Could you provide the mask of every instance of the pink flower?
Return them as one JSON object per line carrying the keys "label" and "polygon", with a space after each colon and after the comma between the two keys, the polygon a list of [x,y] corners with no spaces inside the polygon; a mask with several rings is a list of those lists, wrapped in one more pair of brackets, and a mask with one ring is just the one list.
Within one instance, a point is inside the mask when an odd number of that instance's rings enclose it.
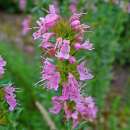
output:
{"label": "pink flower", "polygon": [[49,5],[49,13],[52,14],[57,14],[56,7],[55,9],[54,5]]}
{"label": "pink flower", "polygon": [[74,64],[76,61],[75,57],[74,56],[70,56],[69,58],[69,62],[70,64]]}
{"label": "pink flower", "polygon": [[80,113],[83,118],[88,120],[91,121],[95,119],[96,118],[97,108],[94,101],[93,101],[92,97],[81,97],[78,101],[77,99],[76,106],[76,110]]}
{"label": "pink flower", "polygon": [[76,110],[75,112],[73,112],[71,116],[72,116],[73,124],[73,128],[76,128],[79,122],[78,115],[79,114]]}
{"label": "pink flower", "polygon": [[19,0],[19,7],[23,12],[25,10],[27,2],[26,0]]}
{"label": "pink flower", "polygon": [[48,28],[50,28],[54,26],[59,19],[59,16],[56,14],[48,14],[45,18],[45,26]]}
{"label": "pink flower", "polygon": [[[44,73],[44,77],[47,77],[49,76],[47,75],[51,75],[55,74],[56,69],[55,65],[51,63],[47,58],[44,62],[44,64],[42,73]],[[47,76],[45,76],[45,75],[46,75]]]}
{"label": "pink flower", "polygon": [[45,42],[43,41],[40,46],[41,46],[41,48],[45,49],[54,48],[54,45],[50,42]]}
{"label": "pink flower", "polygon": [[86,67],[85,69],[85,63],[83,62],[81,63],[77,66],[77,71],[78,71],[80,76],[80,80],[89,80],[93,78],[93,75],[90,73],[89,72],[87,69]]}
{"label": "pink flower", "polygon": [[60,73],[58,72],[54,73],[56,74],[50,75],[47,79],[47,83],[48,89],[54,89],[56,92],[58,90],[60,78]]}
{"label": "pink flower", "polygon": [[50,109],[50,112],[54,114],[58,114],[61,110],[62,109],[64,108],[66,112],[66,114],[68,114],[67,110],[67,106],[66,105],[68,104],[64,103],[69,99],[69,89],[68,84],[64,83],[66,84],[63,84],[62,95],[60,96],[54,96],[52,99],[53,107],[54,108]]}
{"label": "pink flower", "polygon": [[42,35],[42,39],[44,42],[48,42],[50,39],[50,38],[54,36],[54,33],[45,33]]}
{"label": "pink flower", "polygon": [[[60,11],[59,11],[59,2],[57,0],[54,0],[52,2],[55,8],[55,12],[58,14],[59,14]],[[49,9],[50,11],[51,9]],[[49,7],[50,8],[50,7]]]}
{"label": "pink flower", "polygon": [[13,93],[15,92],[15,88],[10,86],[10,85],[4,88],[5,93],[11,95],[15,95]]}
{"label": "pink flower", "polygon": [[76,50],[82,49],[81,48],[81,44],[80,43],[76,43],[74,46]]}
{"label": "pink flower", "polygon": [[4,67],[6,64],[6,63],[0,55],[0,76],[1,78],[4,73]]}
{"label": "pink flower", "polygon": [[69,8],[72,13],[76,13],[77,11],[76,5],[75,4],[71,4],[69,7]]}
{"label": "pink flower", "polygon": [[[78,42],[82,42],[84,37],[84,33],[86,30],[87,29],[90,27],[87,25],[81,24],[80,22],[80,18],[82,14],[73,13],[73,14],[70,19],[70,24],[73,30],[77,32],[77,34],[75,36],[75,40]],[[84,45],[80,47],[84,49],[86,48],[86,43],[85,45],[83,44]]]}
{"label": "pink flower", "polygon": [[77,101],[80,96],[80,92],[78,83],[74,77],[71,73],[69,73],[68,80],[68,82],[63,84],[62,95],[58,97],[57,96],[52,98],[54,99],[52,100],[53,104],[53,109],[51,109],[51,112],[55,114],[59,113],[62,108],[65,110],[66,115],[67,119],[71,117],[71,110],[69,110],[68,105],[67,107],[66,101],[72,100],[73,101]]}
{"label": "pink flower", "polygon": [[74,13],[70,18],[70,23],[71,23],[76,20],[80,20],[81,15],[76,13]]}
{"label": "pink flower", "polygon": [[9,111],[12,111],[16,108],[17,104],[15,97],[15,93],[14,95],[15,91],[15,88],[10,85],[4,88],[5,95],[5,99],[6,101],[9,105]]}
{"label": "pink flower", "polygon": [[52,98],[53,108],[52,107],[49,111],[54,114],[58,114],[61,110],[63,107],[64,99],[60,96],[61,97],[55,96]]}
{"label": "pink flower", "polygon": [[84,34],[87,28],[88,30],[89,26],[87,25],[81,24],[80,19],[80,18],[82,14],[73,13],[73,14],[70,19],[69,22],[70,20],[70,24],[72,28],[76,33],[77,31],[77,34],[75,34],[74,39],[78,42],[74,45],[75,49],[79,50],[77,49],[84,49],[91,50],[92,48],[92,44],[89,44],[87,40],[85,43],[81,44],[82,43],[84,38]]}
{"label": "pink flower", "polygon": [[54,48],[54,43],[53,45],[50,41],[49,43],[50,38],[54,36],[54,33],[44,33],[42,36],[42,42],[40,46],[44,49]]}
{"label": "pink flower", "polygon": [[70,20],[70,24],[73,30],[74,29],[76,31],[80,32],[81,31],[81,27],[80,18],[81,14],[74,13],[71,17]]}
{"label": "pink flower", "polygon": [[77,81],[71,73],[69,73],[68,80],[68,82],[63,84],[62,95],[63,99],[66,100],[76,100],[79,96],[80,98],[80,93],[79,86]]}
{"label": "pink flower", "polygon": [[69,59],[70,46],[69,43],[71,43],[67,40],[63,40],[63,44],[60,49],[60,50],[57,54],[56,56],[59,58],[64,59]]}
{"label": "pink flower", "polygon": [[75,35],[75,38],[77,42],[82,42],[84,38],[84,33],[83,32],[79,32],[79,33]]}
{"label": "pink flower", "polygon": [[44,20],[44,24],[47,29],[51,28],[52,27],[56,24],[59,19],[59,15],[56,14],[56,10],[54,6],[55,5],[50,5],[49,8],[49,14],[45,16]]}
{"label": "pink flower", "polygon": [[41,36],[45,33],[52,27],[56,24],[59,19],[59,15],[57,15],[55,9],[53,5],[51,5],[49,9],[49,14],[44,17],[42,17],[37,21],[38,29],[35,33],[33,33],[34,40],[43,37]]}
{"label": "pink flower", "polygon": [[[93,49],[93,45],[89,41],[85,41],[84,38],[84,34],[90,26],[81,23],[80,18],[81,17],[83,13],[77,14],[77,10],[76,8],[78,0],[72,0],[71,9],[72,15],[69,20],[69,23],[57,14],[57,12],[56,8],[52,5],[49,6],[49,10],[47,16],[41,18],[37,21],[38,29],[33,35],[34,39],[38,39],[38,38],[42,41],[41,45],[40,45],[43,50],[46,51],[45,56],[49,56],[50,57],[46,59],[43,64],[44,64],[42,70],[42,80],[45,84],[48,89],[52,89],[55,90],[58,96],[56,96],[52,97],[52,101],[53,107],[49,110],[54,114],[58,114],[63,108],[63,111],[67,120],[72,120],[74,129],[77,126],[80,121],[84,120],[91,121],[96,118],[97,109],[95,104],[91,97],[82,97],[82,95],[80,91],[81,90],[79,82],[86,80],[92,79],[94,77],[93,76],[85,66],[85,62],[83,62],[78,65],[76,60],[78,57],[75,53],[75,49],[77,50],[76,51],[80,49],[91,50]],[[54,31],[54,33],[52,32],[50,31]],[[60,85],[60,90],[59,88]]]}
{"label": "pink flower", "polygon": [[49,13],[45,18],[45,25],[49,27],[50,28],[54,26],[59,19],[59,15],[57,15],[57,12],[54,6],[55,5],[50,5],[49,8]]}
{"label": "pink flower", "polygon": [[91,50],[94,49],[93,46],[93,44],[88,41],[86,41],[82,44],[81,45],[81,49]]}
{"label": "pink flower", "polygon": [[71,23],[71,27],[74,28],[80,25],[80,21],[78,20],[73,21]]}
{"label": "pink flower", "polygon": [[44,62],[44,65],[42,73],[42,79],[46,81],[47,88],[50,89],[54,89],[56,92],[59,86],[60,77],[60,73],[58,72],[56,72],[56,68],[55,65],[54,65],[47,60]]}
{"label": "pink flower", "polygon": [[82,44],[81,45],[81,49],[83,49],[90,50],[90,52],[93,48],[93,44],[88,41],[86,41]]}
{"label": "pink flower", "polygon": [[69,8],[72,13],[76,13],[77,11],[77,7],[76,7],[79,1],[77,0],[71,0],[71,2]]}
{"label": "pink flower", "polygon": [[22,35],[26,35],[29,31],[30,24],[31,20],[31,17],[29,16],[25,18],[22,22]]}
{"label": "pink flower", "polygon": [[64,83],[63,85],[62,92],[62,96],[64,100],[68,100],[69,98],[69,87],[68,83]]}
{"label": "pink flower", "polygon": [[60,49],[62,45],[63,40],[62,37],[58,37],[56,40],[55,47],[55,49]]}
{"label": "pink flower", "polygon": [[33,39],[35,40],[41,37],[42,35],[42,29],[39,29],[39,30],[33,33]]}
{"label": "pink flower", "polygon": [[82,44],[78,43],[75,44],[75,49],[79,50],[77,49],[83,49],[90,50],[94,49],[93,46],[93,44],[88,41],[86,41]]}
{"label": "pink flower", "polygon": [[75,78],[70,72],[68,78],[68,83],[69,91],[68,92],[70,100],[75,100],[80,97],[80,91],[78,82]]}

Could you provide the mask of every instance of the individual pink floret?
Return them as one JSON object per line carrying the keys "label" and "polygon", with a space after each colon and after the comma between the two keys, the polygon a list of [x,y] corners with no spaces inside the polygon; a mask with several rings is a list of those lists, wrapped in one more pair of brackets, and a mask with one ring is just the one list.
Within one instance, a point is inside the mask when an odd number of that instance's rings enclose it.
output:
{"label": "individual pink floret", "polygon": [[69,59],[70,45],[69,46],[70,42],[67,40],[63,40],[63,43],[60,49],[60,51],[55,55],[59,58],[64,59]]}
{"label": "individual pink floret", "polygon": [[77,67],[77,71],[78,71],[80,76],[80,80],[89,80],[93,78],[93,75],[89,72],[87,68],[85,68],[85,62],[80,63]]}
{"label": "individual pink floret", "polygon": [[76,43],[74,46],[76,50],[82,49],[89,50],[93,50],[94,48],[93,49],[93,44],[88,41],[83,42],[85,43],[79,44],[81,43]]}
{"label": "individual pink floret", "polygon": [[74,64],[76,61],[75,57],[74,56],[70,56],[69,58],[69,62],[70,64]]}
{"label": "individual pink floret", "polygon": [[5,95],[5,99],[9,106],[9,111],[13,111],[16,107],[17,106],[17,102],[15,96],[16,98],[15,92],[15,88],[13,86],[9,85],[10,86],[6,86],[4,89]]}
{"label": "individual pink floret", "polygon": [[56,71],[56,69],[55,65],[54,65],[47,60],[44,62],[44,64],[42,74],[42,80],[45,81],[48,89],[54,89],[56,92],[59,86],[60,77],[60,73]]}

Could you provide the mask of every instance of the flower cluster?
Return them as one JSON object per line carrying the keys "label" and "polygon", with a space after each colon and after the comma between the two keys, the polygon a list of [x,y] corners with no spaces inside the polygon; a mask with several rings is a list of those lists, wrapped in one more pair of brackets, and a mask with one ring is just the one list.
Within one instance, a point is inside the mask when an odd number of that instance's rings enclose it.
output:
{"label": "flower cluster", "polygon": [[0,76],[1,78],[4,73],[4,67],[6,64],[6,63],[0,55]]}
{"label": "flower cluster", "polygon": [[15,87],[11,86],[13,85],[9,85],[5,87],[4,90],[5,95],[5,99],[9,106],[9,111],[12,111],[16,108],[17,104],[15,97],[16,97],[15,94]]}
{"label": "flower cluster", "polygon": [[[4,87],[3,91],[4,89],[3,94],[4,92],[4,97],[6,101],[9,105],[9,111],[13,111],[16,107],[17,103],[16,102],[14,91],[15,93],[15,88],[10,84],[8,85],[5,87]],[[1,78],[4,73],[4,67],[6,64],[6,60],[5,62],[1,56],[0,57],[0,76]]]}
{"label": "flower cluster", "polygon": [[52,97],[52,100],[53,106],[50,110],[53,114],[57,114],[63,109],[65,114],[66,120],[72,120],[73,122],[73,127],[76,127],[79,122],[83,120],[93,121],[96,118],[97,108],[94,101],[92,97],[88,97],[82,96],[80,82],[82,82],[86,80],[89,80],[93,78],[93,76],[90,72],[86,67],[86,62],[84,61],[80,61],[79,63],[79,60],[76,54],[80,51],[89,51],[93,50],[93,45],[89,41],[89,40],[84,41],[84,34],[90,26],[83,24],[81,24],[80,19],[80,18],[82,14],[73,13],[69,20],[69,21],[63,18],[58,14],[57,14],[55,9],[53,5],[49,5],[49,14],[47,14],[47,16],[41,18],[37,21],[38,29],[37,31],[33,33],[33,37],[34,39],[38,39],[42,40],[40,46],[44,53],[45,52],[44,56],[42,72],[42,82],[43,80],[47,89],[52,89],[59,92],[58,96],[56,96]]}

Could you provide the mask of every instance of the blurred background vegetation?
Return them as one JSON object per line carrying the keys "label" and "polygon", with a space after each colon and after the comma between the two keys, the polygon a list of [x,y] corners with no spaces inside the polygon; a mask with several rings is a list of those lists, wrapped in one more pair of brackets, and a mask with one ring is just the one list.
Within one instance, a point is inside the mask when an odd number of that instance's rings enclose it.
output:
{"label": "blurred background vegetation", "polygon": [[[77,7],[80,12],[87,12],[87,14],[82,17],[82,21],[90,25],[91,25],[91,32],[87,32],[85,37],[90,39],[94,45],[94,51],[86,53],[85,54],[86,59],[89,63],[90,68],[95,76],[95,78],[87,83],[84,92],[87,95],[92,95],[95,99],[99,110],[97,118],[95,122],[89,124],[85,123],[80,126],[74,130],[130,130],[130,84],[130,16],[130,12],[127,10],[129,2],[128,0],[79,0]],[[51,98],[54,94],[43,89],[43,86],[34,87],[34,85],[40,78],[40,71],[41,67],[40,60],[40,50],[38,46],[39,43],[33,41],[31,32],[24,37],[21,33],[21,22],[27,15],[31,15],[33,20],[31,26],[35,26],[35,21],[38,17],[46,15],[42,8],[47,8],[49,4],[51,4],[55,1],[51,0],[27,0],[26,10],[22,11],[19,8],[17,0],[6,0],[6,2],[0,0],[0,55],[2,55],[7,62],[6,71],[3,80],[0,80],[0,85],[11,82],[15,84],[21,91],[17,93],[17,97],[19,104],[16,111],[7,115],[6,118],[4,115],[0,115],[0,130],[49,130],[50,128],[46,122],[44,118],[37,107],[35,103],[38,101],[44,106],[47,111],[51,106]],[[66,125],[64,123],[64,118],[62,114],[55,116],[48,113],[51,118],[54,122],[56,124],[57,130],[68,130]],[[59,4],[59,8],[62,16],[66,17],[70,15],[69,10],[69,6],[72,0],[57,0]]]}

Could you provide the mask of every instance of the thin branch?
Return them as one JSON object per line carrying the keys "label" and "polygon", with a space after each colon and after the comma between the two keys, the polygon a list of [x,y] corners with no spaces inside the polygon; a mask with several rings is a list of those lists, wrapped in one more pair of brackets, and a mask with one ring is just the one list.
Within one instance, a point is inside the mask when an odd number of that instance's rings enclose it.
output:
{"label": "thin branch", "polygon": [[46,110],[42,104],[41,106],[41,103],[37,101],[36,100],[35,104],[38,109],[42,115],[44,119],[47,123],[50,128],[50,130],[57,130],[55,124],[54,123],[49,116],[47,111]]}

